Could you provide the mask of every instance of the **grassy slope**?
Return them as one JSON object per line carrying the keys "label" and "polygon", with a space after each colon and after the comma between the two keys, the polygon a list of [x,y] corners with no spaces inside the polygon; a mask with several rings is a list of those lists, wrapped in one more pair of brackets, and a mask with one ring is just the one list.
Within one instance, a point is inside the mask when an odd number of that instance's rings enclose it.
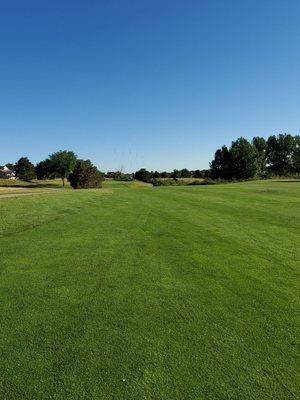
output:
{"label": "grassy slope", "polygon": [[222,399],[296,399],[296,311],[299,307],[296,267],[299,256],[300,183],[269,181],[199,187],[132,187],[128,184],[108,184],[112,191],[64,191],[54,195],[5,199],[0,202],[0,351],[0,399]]}

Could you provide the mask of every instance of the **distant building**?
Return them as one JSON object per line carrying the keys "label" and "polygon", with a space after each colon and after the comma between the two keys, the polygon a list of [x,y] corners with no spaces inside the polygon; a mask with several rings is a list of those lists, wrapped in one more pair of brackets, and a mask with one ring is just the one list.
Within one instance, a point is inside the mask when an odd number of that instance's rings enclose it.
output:
{"label": "distant building", "polygon": [[5,166],[4,167],[0,167],[0,179],[16,179],[15,173],[11,170]]}

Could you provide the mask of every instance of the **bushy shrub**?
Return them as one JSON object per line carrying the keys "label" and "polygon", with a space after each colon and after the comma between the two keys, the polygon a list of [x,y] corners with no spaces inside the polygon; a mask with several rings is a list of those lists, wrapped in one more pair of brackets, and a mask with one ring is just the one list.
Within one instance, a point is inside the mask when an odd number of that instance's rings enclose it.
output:
{"label": "bushy shrub", "polygon": [[118,173],[118,174],[116,173],[114,177],[114,180],[119,181],[132,181],[134,180],[131,174],[123,173]]}
{"label": "bushy shrub", "polygon": [[145,168],[141,168],[140,170],[135,172],[134,177],[137,180],[139,180],[147,183],[150,182],[152,177],[151,172],[147,171]]}
{"label": "bushy shrub", "polygon": [[97,168],[97,167],[92,164],[90,160],[77,160],[76,164],[72,173],[69,177],[70,182],[71,186],[75,189],[100,188],[102,186],[103,176],[101,172]]}
{"label": "bushy shrub", "polygon": [[177,180],[169,178],[167,179],[152,179],[151,182],[153,185],[154,186],[185,186],[189,183],[187,181],[181,180]]}
{"label": "bushy shrub", "polygon": [[190,182],[187,184],[192,186],[195,185],[202,185],[203,183],[203,181],[199,180],[195,180]]}
{"label": "bushy shrub", "polygon": [[209,178],[207,178],[200,181],[193,181],[188,184],[191,185],[216,185],[217,183],[221,183],[221,181],[227,182],[221,179],[214,180]]}

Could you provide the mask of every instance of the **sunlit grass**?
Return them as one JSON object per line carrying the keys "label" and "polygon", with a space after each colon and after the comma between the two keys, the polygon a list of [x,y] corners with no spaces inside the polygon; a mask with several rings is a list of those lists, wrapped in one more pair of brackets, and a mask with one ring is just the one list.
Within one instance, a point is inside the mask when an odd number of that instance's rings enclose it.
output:
{"label": "sunlit grass", "polygon": [[299,302],[298,272],[300,253],[300,183],[296,181],[256,181],[213,186],[139,187],[134,183],[105,182],[102,190],[53,190],[52,195],[9,198],[0,201],[0,352],[0,398],[5,400],[58,399],[196,399],[283,400],[296,399],[298,389],[296,352]]}

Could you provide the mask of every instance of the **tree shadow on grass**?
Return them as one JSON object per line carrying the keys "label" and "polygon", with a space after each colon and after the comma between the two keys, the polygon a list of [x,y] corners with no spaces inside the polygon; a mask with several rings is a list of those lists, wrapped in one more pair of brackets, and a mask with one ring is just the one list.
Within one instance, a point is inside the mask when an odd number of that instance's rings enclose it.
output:
{"label": "tree shadow on grass", "polygon": [[[63,188],[63,184],[59,185],[56,183],[49,183],[51,182],[43,183],[27,182],[24,184],[9,184],[1,183],[0,187],[7,188],[22,188],[26,189],[27,188],[31,189],[38,188],[55,188],[60,189],[58,188]],[[68,186],[65,186],[65,188],[68,188]]]}
{"label": "tree shadow on grass", "polygon": [[288,179],[284,180],[273,180],[273,182],[282,183],[300,183],[300,179]]}

